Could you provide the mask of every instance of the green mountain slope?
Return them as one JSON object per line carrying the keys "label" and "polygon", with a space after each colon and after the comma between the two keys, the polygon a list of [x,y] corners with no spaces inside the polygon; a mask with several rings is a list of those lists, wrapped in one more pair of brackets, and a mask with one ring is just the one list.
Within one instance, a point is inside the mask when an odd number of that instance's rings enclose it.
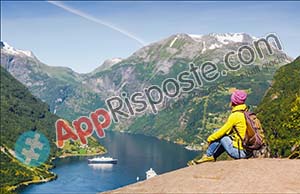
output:
{"label": "green mountain slope", "polygon": [[291,152],[296,150],[300,151],[300,56],[295,61],[280,68],[275,74],[272,86],[269,89],[262,101],[257,110],[259,114],[258,115],[261,120],[266,133],[267,140],[270,148],[272,156],[280,156],[285,157],[291,154]]}
{"label": "green mountain slope", "polygon": [[19,136],[24,132],[30,130],[35,130],[44,134],[48,138],[51,145],[51,155],[54,156],[56,151],[55,140],[55,128],[54,124],[58,117],[49,112],[48,105],[40,100],[36,98],[31,94],[27,88],[13,78],[6,70],[1,67],[1,144],[2,144],[10,148],[13,148],[16,141]]}
{"label": "green mountain slope", "polygon": [[48,109],[48,105],[35,98],[28,90],[27,88],[13,78],[6,70],[1,67],[1,130],[0,128],[1,136],[1,177],[0,181],[2,190],[13,190],[19,183],[29,181],[37,181],[42,179],[55,178],[55,174],[48,172],[49,165],[44,165],[40,167],[28,167],[17,160],[13,155],[14,145],[18,138],[24,131],[35,130],[42,133],[48,138],[51,145],[51,157],[55,156],[56,152],[55,139],[55,133],[54,124],[58,117],[50,113]]}
{"label": "green mountain slope", "polygon": [[[31,94],[28,89],[9,74],[5,69],[1,67],[1,126],[0,130],[1,136],[1,145],[0,143],[1,152],[0,161],[1,167],[0,171],[1,175],[0,181],[1,185],[1,191],[6,192],[13,190],[21,185],[26,185],[30,183],[34,183],[43,181],[47,181],[56,177],[56,175],[48,171],[51,166],[51,161],[54,157],[61,156],[79,154],[87,154],[91,153],[91,149],[95,153],[102,153],[106,150],[93,138],[89,143],[89,147],[81,150],[78,142],[67,142],[68,146],[58,150],[55,144],[55,123],[58,117],[50,112],[47,104],[38,99]],[[15,143],[20,135],[27,131],[36,131],[45,135],[49,141],[51,149],[50,150],[50,155],[46,163],[38,167],[30,167],[18,161],[15,157],[14,149]]]}

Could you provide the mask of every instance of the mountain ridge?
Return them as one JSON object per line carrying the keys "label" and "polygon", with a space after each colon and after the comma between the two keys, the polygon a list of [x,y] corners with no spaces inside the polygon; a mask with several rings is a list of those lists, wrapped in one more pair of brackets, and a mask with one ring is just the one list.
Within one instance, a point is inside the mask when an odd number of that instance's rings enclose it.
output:
{"label": "mountain ridge", "polygon": [[[182,37],[190,40],[194,40],[196,42],[205,42],[206,37],[212,37],[216,39],[221,43],[226,45],[227,44],[231,42],[240,43],[247,42],[251,42],[254,40],[258,40],[258,38],[254,36],[252,36],[244,32],[241,32],[237,33],[217,33],[201,34],[197,34],[179,33],[172,35],[159,41],[158,42],[161,42],[173,40],[179,37]],[[3,51],[10,52],[10,54],[16,54],[25,55],[25,56],[34,58],[34,59],[38,60],[38,58],[36,57],[32,51],[26,50],[17,49],[9,45],[7,42],[1,41],[1,49],[5,49]],[[83,74],[81,75],[92,73],[97,69],[101,70],[107,68],[101,68],[102,65],[106,66],[110,67],[112,64],[114,65],[125,59],[122,59],[117,57],[115,58],[107,59],[99,66],[90,72],[86,73],[79,73],[70,68],[66,66],[50,66],[48,67],[61,68],[65,68],[69,70],[70,71],[72,71],[76,74]],[[152,45],[157,44],[157,42],[157,41],[145,46],[138,50],[139,51],[151,46]],[[134,53],[127,58],[134,56],[136,52],[135,51]],[[216,47],[212,47],[211,49],[218,48]],[[110,64],[110,65],[107,65],[107,63]]]}
{"label": "mountain ridge", "polygon": [[[205,43],[196,41],[187,34],[179,33],[150,44],[140,49],[121,61],[98,72],[75,76],[65,71],[49,73],[47,69],[30,70],[32,63],[20,61],[28,65],[29,73],[19,73],[13,70],[9,72],[27,86],[33,94],[49,104],[51,111],[62,117],[71,120],[86,115],[97,108],[106,107],[104,100],[112,96],[121,96],[121,93],[127,93],[128,96],[152,85],[161,85],[165,78],[176,78],[179,73],[188,70],[191,62],[198,66],[206,61],[210,61],[216,64],[220,70],[225,70],[223,59],[227,52],[238,49],[242,45],[252,46],[252,37],[244,42],[227,42],[220,47],[209,49],[210,45],[217,45],[221,44],[216,37],[209,35],[203,35]],[[112,126],[113,130],[118,130],[149,135],[184,144],[201,144],[203,140],[212,129],[219,126],[223,122],[228,109],[227,104],[230,88],[238,88],[248,90],[249,94],[249,103],[256,106],[259,102],[272,79],[274,71],[291,60],[284,52],[275,49],[273,55],[269,55],[264,49],[265,59],[256,58],[252,65],[243,66],[242,70],[229,72],[214,83],[218,87],[217,92],[213,93],[207,89],[214,84],[208,83],[202,88],[198,88],[187,94],[183,94],[177,99],[166,99],[160,107],[162,111],[157,115],[151,115],[149,110],[139,117],[123,120],[119,123]],[[1,55],[1,65],[5,67],[10,66],[18,66],[18,57]],[[239,79],[242,74],[246,74],[241,82],[233,83],[229,80]],[[224,43],[224,37],[238,36],[246,37],[246,35],[231,34],[233,35],[222,35]],[[275,61],[273,65],[267,68],[262,67],[270,61]],[[19,74],[28,76],[28,80],[20,78]],[[237,58],[232,63],[238,64]],[[195,136],[202,136],[196,141]],[[14,59],[9,62],[9,57]],[[34,83],[34,86],[27,83]],[[180,110],[175,108],[181,107]],[[172,117],[168,117],[171,113]]]}

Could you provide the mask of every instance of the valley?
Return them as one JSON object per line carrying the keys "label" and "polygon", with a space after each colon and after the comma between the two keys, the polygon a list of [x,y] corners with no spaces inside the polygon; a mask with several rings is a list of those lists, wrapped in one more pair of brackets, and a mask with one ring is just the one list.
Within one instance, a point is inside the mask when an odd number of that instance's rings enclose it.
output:
{"label": "valley", "polygon": [[[253,110],[257,110],[266,126],[266,132],[270,146],[272,156],[286,157],[293,153],[297,153],[299,145],[294,137],[299,136],[298,131],[292,131],[286,136],[286,129],[291,130],[298,127],[297,103],[299,92],[296,70],[299,66],[299,58],[291,64],[284,66],[292,60],[280,50],[276,49],[272,55],[268,54],[266,48],[262,49],[265,55],[263,59],[256,58],[251,65],[243,65],[238,69],[228,69],[222,60],[224,55],[233,49],[237,49],[244,45],[251,45],[254,38],[246,34],[240,34],[241,40],[223,43],[218,39],[226,37],[237,36],[236,34],[219,35],[213,34],[205,35],[200,38],[184,34],[178,34],[142,48],[126,59],[106,61],[103,67],[96,68],[93,72],[86,74],[79,74],[68,68],[48,66],[40,61],[32,52],[15,49],[6,43],[2,43],[1,54],[1,83],[7,84],[3,90],[8,92],[1,97],[1,108],[8,112],[0,112],[8,123],[13,123],[20,99],[26,103],[25,107],[30,106],[20,112],[36,109],[32,114],[24,114],[31,118],[31,122],[19,117],[13,126],[5,125],[0,129],[9,128],[12,133],[5,133],[6,138],[1,146],[2,163],[12,170],[3,173],[10,177],[21,172],[24,167],[9,153],[18,134],[25,129],[47,129],[42,131],[51,141],[51,157],[45,166],[35,169],[35,175],[29,172],[16,180],[1,180],[6,191],[17,187],[21,180],[27,183],[49,180],[57,177],[48,170],[52,168],[51,160],[55,157],[82,156],[92,155],[106,152],[95,137],[89,137],[89,147],[81,147],[78,141],[72,142],[65,142],[63,149],[58,149],[55,144],[55,137],[54,122],[61,118],[71,121],[87,115],[99,108],[106,108],[113,114],[114,121],[107,130],[118,131],[134,134],[141,134],[181,144],[192,150],[202,150],[208,135],[216,128],[220,127],[227,117],[230,109],[228,105],[230,92],[236,88],[247,90],[249,97],[247,103]],[[270,118],[266,115],[274,115],[269,111],[277,110],[269,99],[279,99],[280,90],[274,90],[279,83],[272,80],[275,73],[275,80],[280,80],[282,72],[290,71],[295,73],[294,77],[286,80],[294,80],[296,85],[290,85],[290,92],[294,97],[289,100],[284,116],[288,109],[292,110],[291,120],[284,123],[281,129],[274,130],[274,126],[270,126]],[[5,100],[10,93],[14,93],[13,101],[9,103]],[[28,90],[10,76],[8,72],[28,88]],[[230,61],[236,67],[240,64],[238,60]],[[282,80],[278,82],[286,85],[287,83]],[[20,129],[21,123],[27,123]],[[108,103],[111,98],[116,101]]]}
{"label": "valley", "polygon": [[[143,47],[125,59],[114,60],[110,63],[106,63],[105,68],[98,68],[87,74],[79,74],[65,67],[54,67],[43,64],[35,57],[25,55],[21,52],[17,55],[8,51],[4,48],[1,57],[1,65],[5,68],[17,79],[27,86],[34,95],[50,105],[50,111],[65,119],[73,120],[82,116],[88,116],[90,112],[98,108],[109,108],[104,101],[115,96],[121,96],[112,103],[117,104],[118,111],[129,112],[125,105],[121,109],[122,93],[129,97],[154,85],[159,86],[167,79],[176,79],[180,72],[185,72],[189,70],[189,64],[194,63],[195,73],[186,74],[185,79],[195,80],[193,84],[202,84],[194,89],[179,94],[174,98],[164,98],[161,102],[157,100],[157,91],[153,91],[152,101],[158,102],[155,108],[151,106],[129,118],[120,118],[117,123],[111,125],[110,130],[124,131],[154,136],[171,141],[189,145],[200,145],[214,127],[220,126],[226,117],[229,92],[231,88],[246,89],[249,94],[248,104],[255,108],[269,86],[275,71],[284,64],[292,60],[276,47],[272,47],[273,54],[269,54],[266,47],[261,47],[264,59],[258,57],[249,65],[242,65],[240,70],[228,71],[223,61],[224,56],[231,51],[246,45],[251,46],[256,38],[244,33],[229,34],[211,34],[199,36],[184,34],[177,34]],[[203,76],[203,70],[199,69],[206,61],[210,61],[210,67],[205,68],[208,76],[215,77],[219,71],[219,75],[213,82],[198,79],[197,74]],[[231,57],[230,61],[231,65],[236,66],[240,64],[239,60]],[[147,94],[137,96],[140,101],[147,101]],[[267,67],[263,65],[271,61],[278,61],[273,65]],[[140,102],[134,106],[140,109],[146,105]],[[175,92],[172,82],[169,90]],[[254,73],[249,73],[254,69],[260,69]],[[159,114],[151,113],[157,109]],[[247,58],[247,52],[243,52]]]}

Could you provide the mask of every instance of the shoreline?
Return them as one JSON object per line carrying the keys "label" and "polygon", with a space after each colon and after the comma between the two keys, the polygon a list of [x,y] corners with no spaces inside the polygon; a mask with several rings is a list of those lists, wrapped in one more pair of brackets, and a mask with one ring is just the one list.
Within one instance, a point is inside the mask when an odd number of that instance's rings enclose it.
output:
{"label": "shoreline", "polygon": [[[55,165],[53,165],[52,168],[46,170],[53,175],[52,176],[44,179],[37,180],[33,180],[21,182],[16,185],[10,186],[8,190],[8,191],[12,191],[12,192],[20,190],[32,184],[40,184],[49,182],[57,179],[58,177],[58,175],[48,170],[55,168]],[[63,155],[51,158],[51,163],[56,159],[64,159],[70,157],[86,157],[91,156],[102,155],[108,152],[106,151],[102,153],[98,153],[82,154],[71,154]]]}
{"label": "shoreline", "polygon": [[14,186],[10,186],[12,187],[7,191],[17,191],[28,186],[32,184],[37,184],[46,183],[51,181],[57,179],[58,176],[55,174],[51,172],[49,172],[53,174],[53,176],[43,179],[37,180],[32,180],[18,183],[18,184]]}
{"label": "shoreline", "polygon": [[53,159],[57,159],[57,158],[61,159],[69,157],[82,157],[95,156],[102,155],[107,153],[107,151],[106,151],[102,153],[97,153],[83,154],[64,154]]}
{"label": "shoreline", "polygon": [[203,146],[200,144],[191,144],[184,142],[177,141],[173,141],[169,139],[161,137],[160,137],[149,135],[144,134],[140,133],[134,133],[129,131],[123,130],[110,130],[110,132],[114,132],[123,133],[131,135],[143,135],[143,136],[156,138],[156,139],[165,141],[170,142],[175,144],[180,145],[184,147],[184,149],[191,151],[203,151]]}

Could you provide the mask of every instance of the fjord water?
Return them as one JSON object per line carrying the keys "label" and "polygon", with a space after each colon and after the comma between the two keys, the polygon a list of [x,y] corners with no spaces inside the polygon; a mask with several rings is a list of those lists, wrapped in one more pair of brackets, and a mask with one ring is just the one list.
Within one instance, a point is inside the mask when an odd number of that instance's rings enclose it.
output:
{"label": "fjord water", "polygon": [[95,193],[114,189],[137,182],[137,177],[139,177],[139,181],[144,180],[146,176],[145,172],[151,168],[155,170],[157,174],[160,174],[184,167],[186,166],[187,161],[195,157],[199,152],[186,150],[184,147],[170,142],[159,140],[155,138],[142,135],[136,135],[114,132],[106,132],[106,137],[100,140],[101,144],[107,148],[108,152],[105,156],[110,156],[118,159],[118,164],[96,164],[92,165],[87,163],[87,159],[92,157],[73,157],[55,160],[56,167],[52,170],[58,175],[58,179],[47,183],[30,185],[19,192],[23,194],[45,193],[49,194],[54,193]]}

